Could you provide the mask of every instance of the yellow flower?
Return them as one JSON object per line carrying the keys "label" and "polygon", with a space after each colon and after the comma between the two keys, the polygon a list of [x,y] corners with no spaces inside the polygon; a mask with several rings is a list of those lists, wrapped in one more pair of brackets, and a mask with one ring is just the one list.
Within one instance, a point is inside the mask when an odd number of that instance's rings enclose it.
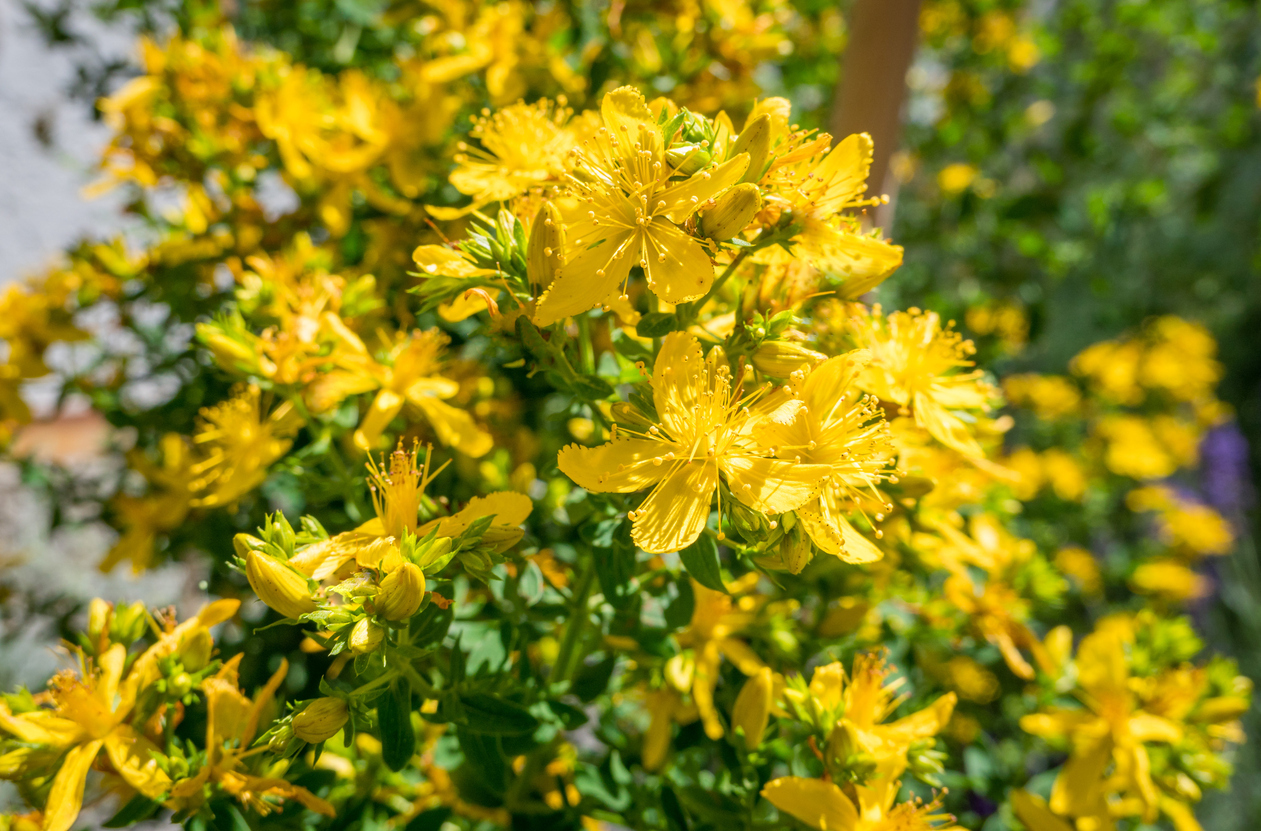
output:
{"label": "yellow flower", "polygon": [[677,184],[669,181],[677,172],[665,158],[669,138],[637,89],[624,86],[605,95],[600,109],[604,127],[577,152],[567,186],[575,199],[562,201],[567,247],[564,263],[551,287],[539,298],[535,320],[541,327],[598,306],[610,306],[624,295],[632,266],[642,266],[650,289],[665,302],[679,304],[703,296],[713,283],[714,267],[703,245],[680,227],[701,205],[741,179],[749,162],[744,153],[714,168],[697,172]]}
{"label": "yellow flower", "polygon": [[766,728],[774,698],[774,675],[769,667],[765,667],[748,679],[738,695],[733,707],[731,722],[733,727],[743,731],[743,742],[746,749],[752,750],[759,746]]}
{"label": "yellow flower", "polygon": [[1038,417],[1048,420],[1052,420],[1075,414],[1079,411],[1081,404],[1081,393],[1073,382],[1063,376],[1026,374],[1008,376],[1003,381],[1003,390],[1011,404],[1031,408]]}
{"label": "yellow flower", "polygon": [[975,180],[980,173],[974,165],[963,163],[955,163],[946,166],[938,174],[937,180],[939,188],[946,194],[951,196],[956,195],[966,190]]}
{"label": "yellow flower", "polygon": [[481,149],[460,141],[457,167],[450,175],[450,181],[460,192],[473,198],[472,205],[459,210],[427,208],[437,219],[448,219],[480,209],[488,203],[509,200],[529,190],[559,179],[567,170],[567,158],[578,137],[565,126],[572,114],[563,98],[554,103],[544,98],[533,104],[518,103],[474,118],[470,136],[481,144]]}
{"label": "yellow flower", "polygon": [[1022,620],[1027,614],[1027,605],[1017,593],[1000,581],[992,579],[978,590],[971,578],[963,574],[954,574],[945,581],[944,596],[958,610],[969,616],[971,624],[978,634],[999,649],[1009,668],[1019,677],[1030,680],[1035,677],[1034,669],[1021,653],[1021,649],[1029,650],[1040,667],[1049,668],[1051,664],[1042,644]]}
{"label": "yellow flower", "polygon": [[192,439],[204,457],[189,469],[195,478],[192,489],[200,495],[191,502],[194,507],[219,507],[235,502],[261,484],[266,477],[268,467],[287,452],[292,443],[289,439],[301,426],[302,421],[290,402],[285,402],[264,417],[260,388],[252,385],[236,389],[231,399],[200,411],[201,422]]}
{"label": "yellow flower", "polygon": [[414,331],[409,335],[402,333],[387,343],[388,351],[383,362],[373,358],[364,343],[352,332],[344,328],[341,333],[341,347],[335,351],[331,363],[333,368],[320,376],[310,387],[311,404],[316,411],[327,411],[350,396],[377,390],[376,395],[354,436],[355,445],[365,451],[374,450],[391,421],[408,405],[422,413],[442,443],[473,457],[483,456],[493,448],[493,438],[480,427],[466,411],[445,402],[459,393],[459,384],[439,374],[442,351],[449,339],[438,330]]}
{"label": "yellow flower", "polygon": [[664,338],[650,382],[658,422],[642,433],[617,430],[612,441],[595,447],[566,446],[557,457],[560,469],[581,487],[594,492],[632,493],[652,487],[647,499],[629,515],[633,522],[632,538],[645,552],[658,553],[677,551],[695,542],[706,526],[715,492],[720,490],[720,475],[736,498],[756,511],[776,514],[800,508],[815,492],[829,468],[770,458],[766,450],[758,446],[752,434],[758,422],[782,407],[801,406],[780,389],[766,394],[765,388],[742,397],[740,379],[733,387],[730,368],[720,347],[704,355],[699,341],[690,334],[675,332]]}
{"label": "yellow flower", "polygon": [[963,831],[956,825],[943,826],[939,823],[954,823],[953,815],[938,812],[940,802],[925,804],[917,800],[894,805],[901,782],[886,783],[872,787],[856,787],[857,804],[834,782],[788,775],[772,780],[762,789],[762,795],[781,811],[820,831],[959,831]]}
{"label": "yellow flower", "polygon": [[143,496],[132,496],[124,493],[115,498],[113,505],[118,513],[123,532],[98,567],[106,573],[124,560],[129,560],[134,573],[140,573],[152,564],[157,535],[178,528],[185,520],[192,506],[193,466],[196,460],[183,436],[167,432],[159,442],[160,462],[155,465],[135,449],[127,455],[131,468],[141,473],[149,483],[151,491]]}
{"label": "yellow flower", "polygon": [[1234,532],[1226,519],[1208,506],[1182,499],[1173,489],[1161,486],[1147,486],[1130,492],[1126,499],[1127,506],[1136,512],[1155,511],[1158,515],[1158,528],[1161,539],[1179,552],[1195,558],[1229,553],[1234,541]]}
{"label": "yellow flower", "polygon": [[[866,133],[851,135],[832,147],[832,137],[826,133],[810,138],[805,133],[788,134],[787,113],[772,114],[772,143],[778,141],[777,154],[761,183],[767,190],[767,204],[782,212],[791,212],[792,220],[804,226],[792,239],[793,253],[820,269],[842,277],[841,296],[853,299],[875,287],[902,264],[903,249],[882,239],[878,234],[864,234],[854,210],[882,202],[882,198],[864,198],[873,152],[872,138]],[[761,113],[780,109],[779,98],[760,102],[750,116],[750,123]],[[768,251],[761,259],[771,262],[788,258],[783,251]]]}
{"label": "yellow flower", "polygon": [[1044,452],[1041,459],[1044,472],[1056,496],[1066,501],[1080,501],[1084,495],[1087,487],[1087,474],[1075,458],[1061,449],[1051,448]]}
{"label": "yellow flower", "polygon": [[657,772],[665,763],[671,739],[673,724],[687,725],[699,719],[699,710],[694,702],[685,702],[681,693],[671,685],[661,689],[646,693],[644,705],[650,716],[649,726],[644,736],[641,757],[644,769],[650,772]]}
{"label": "yellow flower", "polygon": [[1114,473],[1140,480],[1163,479],[1178,470],[1178,461],[1167,452],[1167,446],[1157,437],[1150,422],[1141,416],[1125,414],[1113,414],[1101,418],[1093,427],[1094,434],[1105,441],[1104,462],[1108,469]]}
{"label": "yellow flower", "polygon": [[1148,326],[1146,333],[1152,342],[1143,356],[1138,371],[1139,382],[1145,387],[1164,391],[1176,400],[1191,402],[1212,398],[1216,386],[1223,374],[1223,367],[1216,361],[1217,343],[1203,326],[1172,316],[1166,316],[1157,319]]}
{"label": "yellow flower", "polygon": [[495,517],[482,535],[482,543],[497,551],[507,550],[524,536],[519,526],[530,514],[533,504],[528,495],[507,491],[473,498],[466,507],[452,515],[421,523],[419,517],[425,502],[424,489],[440,471],[430,472],[430,448],[421,463],[416,447],[407,452],[400,447],[391,454],[388,469],[369,457],[369,478],[376,516],[355,529],[301,548],[287,563],[301,573],[320,582],[334,576],[348,563],[355,562],[357,567],[380,570],[386,576],[404,563],[399,547],[405,535],[423,538],[436,531],[438,537],[431,552],[450,551],[450,538],[458,536],[480,517]]}
{"label": "yellow flower", "polygon": [[951,718],[957,698],[954,693],[947,693],[924,709],[893,722],[883,723],[903,699],[896,694],[905,680],[900,678],[890,683],[885,681],[893,671],[880,654],[866,653],[855,657],[851,676],[847,678],[843,664],[837,662],[815,668],[808,687],[803,690],[799,678],[785,689],[782,699],[785,709],[830,737],[846,730],[857,749],[875,761],[883,780],[897,779],[907,767],[907,754],[913,743],[936,736]]}
{"label": "yellow flower", "polygon": [[[745,676],[752,676],[764,669],[764,664],[747,644],[735,636],[753,624],[758,599],[749,595],[736,600],[730,595],[705,588],[692,580],[695,602],[690,625],[676,637],[683,651],[667,665],[666,678],[679,693],[691,693],[692,699],[708,737],[715,740],[721,738],[724,732],[713,699],[722,659],[727,657]],[[732,585],[732,591],[739,592],[741,585]]]}
{"label": "yellow flower", "polygon": [[313,811],[329,817],[334,816],[334,809],[329,803],[303,788],[278,777],[259,776],[244,772],[245,760],[254,753],[250,747],[272,704],[273,697],[287,673],[288,663],[282,659],[279,668],[252,701],[239,690],[238,669],[242,655],[237,655],[222,666],[216,674],[201,683],[207,702],[207,715],[204,763],[193,776],[176,781],[170,788],[171,803],[182,810],[196,809],[207,799],[207,785],[213,785],[239,800],[243,806],[265,817],[276,808],[271,799],[293,799]]}
{"label": "yellow flower", "polygon": [[892,453],[878,402],[855,389],[854,378],[870,363],[870,352],[858,351],[828,359],[811,370],[793,372],[792,395],[803,404],[790,416],[764,420],[753,430],[758,441],[780,459],[815,466],[826,466],[828,470],[818,494],[795,511],[815,546],[848,562],[872,562],[883,556],[879,549],[853,527],[844,514],[857,510],[865,497],[881,506],[876,522],[890,508],[876,488]]}
{"label": "yellow flower", "polygon": [[1136,567],[1128,581],[1131,588],[1137,593],[1179,603],[1183,603],[1207,596],[1212,591],[1210,581],[1187,566],[1174,560],[1162,558],[1143,563]]}
{"label": "yellow flower", "polygon": [[1143,351],[1140,343],[1132,342],[1104,341],[1092,345],[1072,359],[1070,367],[1074,374],[1087,378],[1097,392],[1123,405],[1135,405],[1142,402],[1144,395],[1138,381],[1139,366]]}
{"label": "yellow flower", "polygon": [[[1049,708],[1021,719],[1021,728],[1034,735],[1067,743],[1071,756],[1059,774],[1052,789],[1050,808],[1057,814],[1075,817],[1106,816],[1105,798],[1110,790],[1131,793],[1141,801],[1144,822],[1156,820],[1159,796],[1151,775],[1151,764],[1146,745],[1153,742],[1176,743],[1184,732],[1176,722],[1143,708],[1135,694],[1125,649],[1133,637],[1126,625],[1105,621],[1096,631],[1081,641],[1076,660],[1078,679],[1077,695],[1085,709]],[[1111,764],[1116,770],[1107,781],[1103,776]]]}
{"label": "yellow flower", "polygon": [[1075,580],[1085,594],[1094,595],[1099,593],[1102,588],[1102,579],[1097,561],[1092,553],[1080,547],[1071,546],[1060,549],[1055,555],[1054,562],[1057,568],[1064,574]]}
{"label": "yellow flower", "polygon": [[[878,305],[871,309],[853,304],[852,334],[856,345],[871,352],[873,360],[857,380],[857,387],[899,407],[900,414],[913,414],[916,423],[943,444],[973,459],[983,459],[985,454],[968,424],[989,411],[996,390],[982,378],[982,371],[958,372],[961,368],[973,366],[968,357],[975,352],[973,345],[950,327],[942,328],[938,314],[913,308],[884,315]],[[959,414],[967,414],[967,422]]]}
{"label": "yellow flower", "polygon": [[87,774],[103,748],[113,770],[131,787],[152,799],[162,796],[170,786],[170,779],[159,767],[155,757],[161,754],[157,746],[127,722],[140,690],[139,679],[133,674],[124,678],[126,647],[115,643],[79,676],[68,670],[54,677],[48,695],[53,708],[15,714],[0,700],[0,728],[23,742],[63,751],[65,755],[52,783],[44,813],[44,831],[69,831],[81,810]]}

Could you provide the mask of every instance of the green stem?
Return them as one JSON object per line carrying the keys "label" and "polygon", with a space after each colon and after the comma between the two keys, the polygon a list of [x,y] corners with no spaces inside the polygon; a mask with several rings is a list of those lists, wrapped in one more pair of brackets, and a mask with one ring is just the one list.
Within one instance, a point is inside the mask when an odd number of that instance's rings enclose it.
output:
{"label": "green stem", "polygon": [[585,374],[595,374],[595,367],[591,329],[591,321],[589,315],[584,313],[576,317],[579,333],[580,366]]}
{"label": "green stem", "polygon": [[749,249],[742,249],[733,259],[718,278],[714,280],[708,292],[698,300],[687,305],[686,320],[681,319],[682,323],[689,324],[694,323],[705,304],[722,288],[738,266],[749,253]]}
{"label": "green stem", "polygon": [[554,668],[554,676],[550,679],[552,683],[566,682],[570,679],[575,668],[577,654],[576,649],[582,639],[582,635],[588,621],[587,605],[592,591],[595,577],[594,564],[589,560],[584,567],[574,591],[571,614],[564,633]]}

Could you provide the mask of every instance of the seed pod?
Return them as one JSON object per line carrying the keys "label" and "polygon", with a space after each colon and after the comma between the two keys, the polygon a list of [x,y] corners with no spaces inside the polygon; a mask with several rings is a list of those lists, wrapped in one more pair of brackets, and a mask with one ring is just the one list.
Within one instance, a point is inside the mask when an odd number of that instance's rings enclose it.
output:
{"label": "seed pod", "polygon": [[728,155],[732,157],[744,152],[749,154],[750,161],[742,182],[755,183],[760,181],[767,163],[770,150],[771,128],[770,114],[764,113],[748,123],[733,143]]}
{"label": "seed pod", "polygon": [[255,551],[250,551],[246,558],[246,572],[247,578],[256,595],[267,605],[287,618],[296,619],[316,609],[317,605],[310,592],[306,579],[290,567],[273,558]]}
{"label": "seed pod", "polygon": [[311,703],[293,718],[292,727],[294,734],[300,739],[309,743],[323,742],[337,734],[347,722],[349,717],[347,703],[341,698],[325,697]]}
{"label": "seed pod", "polygon": [[703,214],[700,224],[701,233],[712,239],[721,241],[731,239],[745,229],[761,209],[762,199],[758,185],[745,183],[730,188],[717,198],[715,205]]}
{"label": "seed pod", "polygon": [[804,365],[811,366],[826,359],[827,356],[790,341],[776,340],[764,342],[752,355],[752,363],[757,370],[774,378],[787,378]]}
{"label": "seed pod", "polygon": [[759,672],[749,678],[738,695],[732,711],[732,727],[743,729],[743,740],[746,750],[752,750],[759,746],[768,723],[773,694],[773,676],[770,668],[762,668]]}
{"label": "seed pod", "polygon": [[702,170],[710,165],[712,158],[708,150],[697,144],[688,144],[674,147],[666,152],[666,160],[675,170],[675,174],[689,176]]}
{"label": "seed pod", "polygon": [[355,655],[364,655],[375,651],[381,644],[385,636],[385,628],[368,618],[362,618],[353,628],[348,641],[349,651]]}
{"label": "seed pod", "polygon": [[378,612],[389,621],[399,621],[408,619],[417,611],[423,599],[426,585],[424,574],[418,566],[410,562],[405,562],[388,574],[382,581],[374,602]]}
{"label": "seed pod", "polygon": [[563,223],[559,210],[550,201],[544,203],[536,215],[531,230],[528,247],[527,274],[537,296],[551,286],[563,266],[565,235]]}

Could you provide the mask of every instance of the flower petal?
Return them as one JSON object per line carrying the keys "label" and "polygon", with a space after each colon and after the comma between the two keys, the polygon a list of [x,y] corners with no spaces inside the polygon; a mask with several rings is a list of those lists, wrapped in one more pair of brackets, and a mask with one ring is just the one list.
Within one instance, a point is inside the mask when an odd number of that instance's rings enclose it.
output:
{"label": "flower petal", "polygon": [[649,287],[663,301],[676,304],[699,298],[709,290],[714,278],[714,266],[703,246],[667,219],[658,218],[653,220],[645,230],[642,256]]}
{"label": "flower petal", "polygon": [[1077,748],[1062,769],[1053,786],[1050,802],[1051,809],[1057,814],[1077,816],[1091,814],[1101,798],[1100,790],[1104,773],[1112,758],[1113,743],[1110,737],[1103,737],[1086,746]]}
{"label": "flower petal", "polygon": [[593,492],[630,493],[646,489],[665,475],[666,469],[653,464],[653,459],[660,457],[671,449],[672,444],[642,439],[616,439],[601,445],[589,448],[571,443],[558,453],[558,468],[582,488]]}
{"label": "flower petal", "polygon": [[1054,814],[1044,799],[1026,791],[1017,789],[1012,791],[1010,798],[1015,814],[1030,831],[1074,831],[1073,826]]}
{"label": "flower petal", "polygon": [[658,216],[663,215],[676,225],[681,224],[701,207],[706,201],[739,182],[748,168],[749,158],[748,153],[742,153],[711,169],[696,173],[683,182],[663,190],[656,196],[656,201],[666,203],[663,209],[653,212]]}
{"label": "flower petal", "polygon": [[409,402],[418,407],[423,413],[442,443],[474,458],[482,457],[494,447],[493,437],[479,426],[466,410],[452,406],[433,396],[424,395],[408,398]]}
{"label": "flower petal", "polygon": [[61,767],[54,778],[44,811],[44,831],[69,831],[81,811],[87,773],[100,750],[104,742],[97,740],[72,748],[66,756]]}
{"label": "flower petal", "polygon": [[688,429],[693,409],[696,405],[700,390],[697,376],[704,362],[704,356],[699,341],[692,335],[681,332],[674,332],[665,336],[655,361],[651,381],[654,405],[661,423],[673,437],[684,435]]}
{"label": "flower petal", "polygon": [[770,781],[763,789],[761,794],[781,811],[798,819],[814,828],[829,831],[853,831],[857,826],[859,819],[857,810],[852,802],[836,784],[818,779],[810,779],[799,777],[783,777]]}
{"label": "flower petal", "polygon": [[826,465],[803,464],[784,460],[738,455],[723,456],[721,464],[731,491],[745,504],[762,513],[777,514],[798,509],[820,490],[832,468]]}
{"label": "flower petal", "polygon": [[923,393],[915,392],[913,399],[914,416],[917,423],[943,444],[967,456],[975,458],[984,458],[984,452],[974,437],[970,435],[964,423],[957,417]]}
{"label": "flower petal", "polygon": [[630,228],[619,227],[611,230],[605,237],[569,254],[552,284],[539,299],[534,317],[535,323],[540,326],[547,326],[565,318],[607,304],[619,296],[641,246],[640,235]]}
{"label": "flower petal", "polygon": [[384,389],[379,391],[353,437],[355,445],[363,451],[370,451],[375,449],[383,432],[402,409],[404,398],[393,391]]}
{"label": "flower petal", "polygon": [[694,542],[699,537],[709,518],[711,501],[718,482],[718,468],[711,462],[676,462],[674,468],[641,505],[637,510],[632,529],[632,539],[647,553],[664,553],[678,551]]}
{"label": "flower petal", "polygon": [[170,778],[157,764],[156,757],[160,752],[156,745],[127,725],[120,725],[104,738],[104,746],[113,766],[121,778],[137,791],[152,799],[164,793],[170,785]]}

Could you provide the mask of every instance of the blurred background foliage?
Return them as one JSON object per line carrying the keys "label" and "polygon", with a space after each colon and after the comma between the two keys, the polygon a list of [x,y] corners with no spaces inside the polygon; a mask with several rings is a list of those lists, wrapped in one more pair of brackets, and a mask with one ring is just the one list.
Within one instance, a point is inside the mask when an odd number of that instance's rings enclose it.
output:
{"label": "blurred background foliage", "polygon": [[[955,318],[979,346],[978,360],[1002,377],[1031,372],[1062,374],[1081,350],[1168,314],[1199,322],[1215,336],[1224,371],[1218,393],[1237,418],[1210,432],[1200,450],[1200,466],[1171,481],[1209,503],[1235,525],[1237,552],[1210,568],[1211,591],[1190,602],[1210,646],[1238,658],[1246,675],[1261,678],[1261,579],[1254,533],[1261,432],[1261,249],[1261,109],[1261,7],[1245,0],[927,0],[918,6],[917,46],[907,79],[901,134],[875,137],[895,147],[881,188],[893,198],[873,219],[906,250],[904,267],[875,294],[892,308],[923,305]],[[615,85],[636,82],[707,112],[726,107],[738,123],[757,96],[785,95],[802,126],[827,128],[846,65],[852,3],[775,0],[751,4],[738,41],[724,36],[725,2],[616,2],[534,4],[527,19],[532,42],[549,47],[531,63],[505,62],[497,84],[479,95],[506,104],[521,95],[563,95],[579,110]],[[51,47],[75,45],[82,60],[73,93],[90,107],[137,72],[135,65],[93,56],[73,20],[86,12],[142,33],[204,35],[229,20],[242,40],[275,46],[299,62],[333,75],[354,68],[386,83],[395,79],[400,61],[435,48],[435,29],[455,5],[398,0],[239,0],[235,2],[147,2],[143,0],[64,0],[25,6]],[[1025,530],[1047,546],[1085,542],[1122,509],[1116,504],[1063,500],[1032,504]],[[1261,809],[1261,743],[1243,746],[1232,793],[1207,796],[1201,819],[1210,829],[1252,829]],[[180,412],[148,410],[154,425],[190,424],[199,406],[226,396],[227,382],[207,379],[202,398],[179,397]],[[508,23],[481,35],[505,56],[518,33]],[[1040,427],[1021,421],[1010,441],[1038,446]],[[183,320],[178,291],[163,297]],[[355,260],[355,231],[342,247]],[[1261,735],[1255,712],[1247,725],[1252,736]]]}

